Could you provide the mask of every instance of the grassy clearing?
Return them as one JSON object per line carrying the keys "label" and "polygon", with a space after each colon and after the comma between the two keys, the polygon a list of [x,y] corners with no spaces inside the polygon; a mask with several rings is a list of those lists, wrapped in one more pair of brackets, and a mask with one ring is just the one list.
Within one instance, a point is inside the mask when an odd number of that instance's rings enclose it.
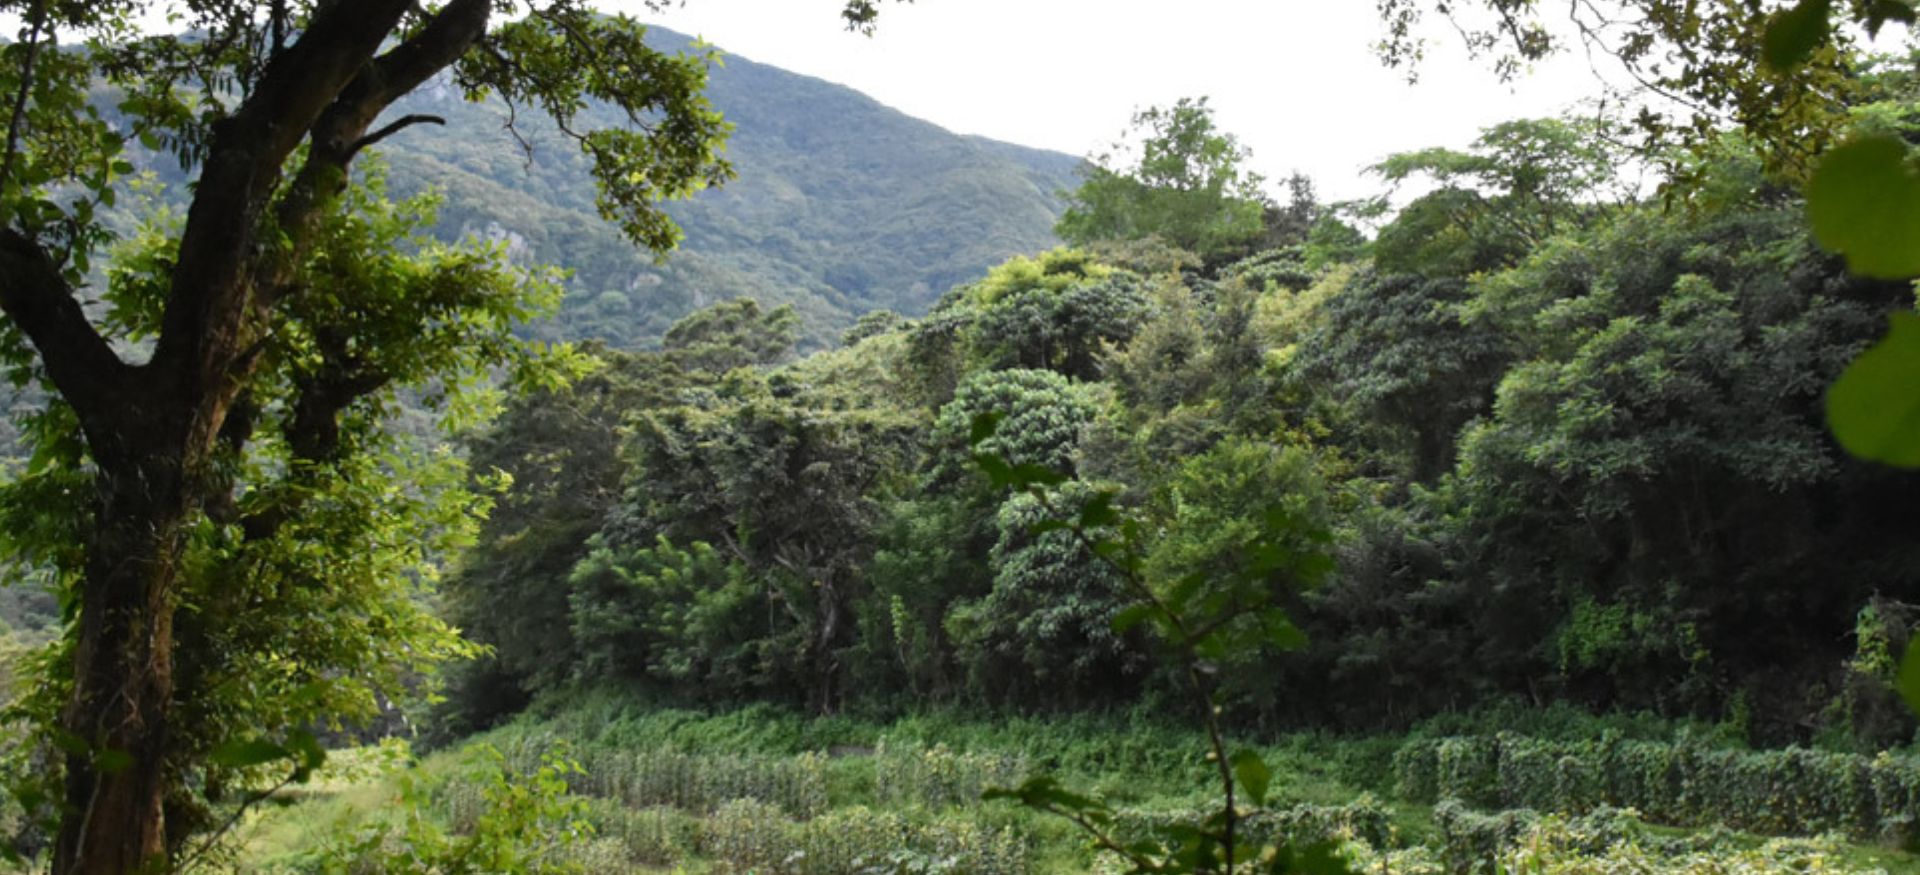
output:
{"label": "grassy clearing", "polygon": [[[1061,873],[1111,870],[1066,823],[1009,805],[979,801],[980,790],[1046,771],[1121,808],[1126,829],[1141,834],[1200,813],[1210,802],[1198,733],[1137,715],[992,720],[956,714],[926,714],[889,721],[814,719],[764,706],[714,714],[641,706],[609,696],[590,696],[547,707],[467,742],[500,750],[509,770],[531,770],[547,751],[562,750],[584,768],[568,785],[590,799],[585,816],[597,833],[573,861],[586,871],[757,873]],[[1275,800],[1249,827],[1296,840],[1340,840],[1364,871],[1455,873],[1518,871],[1604,875],[1666,871],[1750,875],[1884,871],[1892,875],[1920,875],[1920,860],[1885,836],[1761,835],[1725,829],[1695,808],[1690,828],[1644,822],[1638,812],[1601,803],[1562,813],[1500,804],[1500,785],[1470,803],[1445,792],[1429,799],[1407,791],[1409,757],[1427,755],[1445,742],[1420,732],[1411,736],[1346,738],[1307,733],[1270,739],[1263,752],[1274,773]],[[394,799],[392,775],[329,783],[289,808],[261,813],[244,830],[242,858],[253,871],[317,871],[311,853],[328,835],[351,831]],[[442,750],[406,768],[449,822],[471,817],[474,758]],[[1495,758],[1490,774],[1529,787],[1514,771],[1532,762],[1517,753],[1511,762]],[[1484,777],[1461,765],[1442,777],[1463,782]],[[1716,762],[1746,762],[1737,751],[1712,748]],[[1676,747],[1699,759],[1698,735]],[[1642,725],[1631,737],[1651,745],[1656,733]],[[1538,752],[1507,735],[1506,745],[1529,756]],[[1428,730],[1450,733],[1477,727],[1448,723]],[[1548,738],[1573,739],[1580,731],[1565,726]],[[1752,810],[1723,819],[1753,823]],[[1897,822],[1904,812],[1877,812]]]}

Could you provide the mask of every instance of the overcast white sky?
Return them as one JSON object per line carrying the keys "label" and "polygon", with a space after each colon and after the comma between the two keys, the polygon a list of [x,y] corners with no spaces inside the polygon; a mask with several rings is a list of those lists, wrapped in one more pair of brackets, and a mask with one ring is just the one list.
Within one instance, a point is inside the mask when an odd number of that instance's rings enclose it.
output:
{"label": "overcast white sky", "polygon": [[1550,115],[1600,89],[1583,57],[1563,56],[1510,86],[1499,83],[1486,64],[1469,61],[1456,43],[1435,38],[1417,85],[1379,63],[1371,49],[1382,33],[1373,1],[1363,0],[931,0],[885,5],[875,37],[849,33],[840,24],[838,0],[692,0],[660,13],[649,12],[636,0],[619,7],[647,21],[705,38],[727,52],[854,87],[893,107],[957,131],[1083,155],[1113,142],[1137,107],[1171,103],[1182,96],[1210,96],[1219,125],[1251,148],[1256,169],[1276,182],[1296,168],[1316,179],[1324,200],[1356,197],[1380,190],[1361,170],[1389,153],[1435,145],[1465,146],[1481,127],[1510,118]]}

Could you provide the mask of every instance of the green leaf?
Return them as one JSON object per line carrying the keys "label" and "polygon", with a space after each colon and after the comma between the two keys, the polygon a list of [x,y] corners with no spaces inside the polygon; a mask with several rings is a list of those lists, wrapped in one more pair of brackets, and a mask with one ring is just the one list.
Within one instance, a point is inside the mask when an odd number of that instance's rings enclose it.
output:
{"label": "green leaf", "polygon": [[972,421],[969,442],[976,446],[991,437],[997,430],[1002,415],[996,412],[985,412],[974,417]]}
{"label": "green leaf", "polygon": [[95,767],[104,773],[110,774],[120,772],[132,766],[135,761],[131,753],[125,750],[112,748],[106,748],[95,753],[93,760]]}
{"label": "green leaf", "polygon": [[1105,823],[1111,821],[1111,809],[1102,801],[1066,790],[1055,777],[1043,775],[1029,779],[1016,788],[990,788],[982,793],[982,799],[990,801],[999,799],[1014,800],[1028,807],[1043,810],[1055,810],[1074,813],[1092,822]]}
{"label": "green leaf", "polygon": [[1897,21],[1910,25],[1916,23],[1916,12],[1912,5],[1904,0],[1873,0],[1868,5],[1865,17],[1865,24],[1870,37],[1876,38],[1883,25],[1889,21]]}
{"label": "green leaf", "polygon": [[1897,136],[1876,136],[1853,141],[1835,148],[1820,160],[1806,191],[1809,218],[1819,244],[1844,255],[1851,270],[1865,276],[1894,279],[1920,274],[1920,182],[1906,164],[1907,147]]}
{"label": "green leaf", "polygon": [[1037,538],[1052,531],[1070,530],[1073,526],[1064,520],[1048,519],[1032,525],[1027,529],[1029,537]]}
{"label": "green leaf", "polygon": [[1828,391],[1826,401],[1828,423],[1840,445],[1857,457],[1905,468],[1920,467],[1920,316],[1908,311],[1893,313],[1888,334],[1853,361]]}
{"label": "green leaf", "polygon": [[287,750],[300,760],[302,772],[301,780],[305,781],[305,773],[323,766],[328,756],[313,732],[305,730],[296,730],[288,734]]}
{"label": "green leaf", "polygon": [[1895,686],[1911,710],[1920,715],[1920,646],[1915,646],[1918,642],[1910,640],[1904,654],[1897,674]]}
{"label": "green leaf", "polygon": [[1233,754],[1230,761],[1237,781],[1256,805],[1265,805],[1271,777],[1271,772],[1258,753],[1251,749],[1242,749]]}
{"label": "green leaf", "polygon": [[1763,38],[1762,56],[1765,63],[1776,71],[1788,71],[1804,63],[1821,43],[1827,39],[1829,28],[1830,0],[1802,0],[1793,7],[1776,13],[1767,24]]}
{"label": "green leaf", "polygon": [[88,754],[92,746],[83,738],[70,732],[56,728],[52,732],[50,738],[51,743],[58,749],[71,755],[84,756]]}
{"label": "green leaf", "polygon": [[1155,608],[1148,602],[1139,602],[1131,605],[1116,613],[1111,623],[1113,631],[1117,634],[1124,634],[1153,615]]}
{"label": "green leaf", "polygon": [[1304,647],[1308,640],[1306,634],[1294,624],[1282,609],[1275,608],[1268,611],[1264,618],[1264,622],[1267,641],[1278,650],[1291,651]]}
{"label": "green leaf", "polygon": [[1012,473],[1021,487],[1036,485],[1052,486],[1064,483],[1067,479],[1065,475],[1043,465],[1027,463],[1012,467]]}
{"label": "green leaf", "polygon": [[995,455],[982,453],[974,455],[974,461],[976,465],[995,487],[1003,487],[1011,485],[1015,479],[1013,468],[1007,462]]}
{"label": "green leaf", "polygon": [[217,765],[230,768],[243,768],[290,757],[290,753],[285,747],[260,739],[229,741],[215,748],[209,756],[210,761]]}
{"label": "green leaf", "polygon": [[1119,516],[1112,506],[1115,496],[1113,492],[1101,492],[1093,497],[1082,507],[1079,518],[1079,525],[1084,529],[1097,528],[1113,524]]}
{"label": "green leaf", "polygon": [[1279,849],[1269,862],[1268,871],[1272,873],[1287,873],[1291,875],[1348,875],[1354,871],[1346,858],[1332,841],[1324,841],[1300,846],[1287,845]]}

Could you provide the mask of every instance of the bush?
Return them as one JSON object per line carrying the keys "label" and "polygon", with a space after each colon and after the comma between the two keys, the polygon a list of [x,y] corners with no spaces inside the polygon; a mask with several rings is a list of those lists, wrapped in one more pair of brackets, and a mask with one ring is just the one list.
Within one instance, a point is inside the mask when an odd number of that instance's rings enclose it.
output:
{"label": "bush", "polygon": [[876,782],[875,795],[878,802],[889,807],[916,805],[935,808],[978,803],[986,788],[1018,786],[1028,775],[1029,770],[1023,758],[989,753],[955,752],[942,743],[926,748],[889,745],[883,741],[875,751]]}
{"label": "bush", "polygon": [[[1360,841],[1377,848],[1389,847],[1392,831],[1390,813],[1370,795],[1362,794],[1358,799],[1343,806],[1303,804],[1252,812],[1240,821],[1241,834],[1256,846],[1284,843],[1298,845],[1335,841]],[[1193,809],[1167,811],[1121,810],[1115,819],[1123,833],[1132,836],[1151,836],[1177,825],[1192,825],[1204,822],[1213,812]]]}
{"label": "bush", "polygon": [[1772,835],[1817,835],[1836,830],[1858,838],[1904,841],[1913,830],[1915,806],[1920,803],[1920,765],[1913,758],[1883,753],[1874,757],[1795,748],[1767,751],[1721,750],[1689,742],[1627,741],[1612,735],[1588,742],[1545,741],[1503,732],[1496,736],[1417,739],[1403,746],[1394,757],[1397,793],[1403,798],[1421,803],[1453,798],[1481,808],[1522,808],[1578,813],[1609,806],[1636,809],[1651,821],[1680,826],[1719,825]]}

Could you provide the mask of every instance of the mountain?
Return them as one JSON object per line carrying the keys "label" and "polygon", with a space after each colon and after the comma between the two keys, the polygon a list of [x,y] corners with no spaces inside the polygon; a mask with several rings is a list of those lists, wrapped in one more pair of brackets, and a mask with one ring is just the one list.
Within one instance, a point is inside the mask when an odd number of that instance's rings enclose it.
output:
{"label": "mountain", "polygon": [[[620,346],[643,346],[657,339],[674,320],[699,306],[746,294],[769,304],[792,303],[802,313],[811,345],[830,343],[860,314],[881,307],[912,315],[923,313],[942,292],[1014,254],[1035,252],[1057,244],[1050,228],[1063,208],[1058,193],[1077,184],[1074,156],[956,134],[899,112],[851,89],[731,55],[713,68],[707,96],[735,127],[726,153],[738,172],[736,181],[667,208],[686,233],[682,247],[657,264],[598,216],[586,163],[550,126],[527,126],[532,159],[503,127],[507,109],[496,102],[468,103],[450,82],[434,83],[392,108],[391,113],[429,113],[446,117],[447,127],[417,126],[381,144],[397,194],[433,186],[446,194],[439,233],[450,238],[472,234],[506,240],[516,255],[574,270],[563,314],[537,333],[571,339],[599,338]],[[648,41],[670,52],[686,49],[691,38],[654,27]],[[589,122],[613,124],[610,108],[590,109]]]}

